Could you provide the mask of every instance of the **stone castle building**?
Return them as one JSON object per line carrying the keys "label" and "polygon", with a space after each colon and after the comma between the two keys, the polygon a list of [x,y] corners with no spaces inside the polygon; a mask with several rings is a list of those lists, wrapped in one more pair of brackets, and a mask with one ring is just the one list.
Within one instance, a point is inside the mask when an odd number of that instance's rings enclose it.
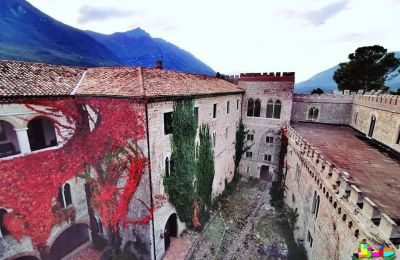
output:
{"label": "stone castle building", "polygon": [[[298,212],[295,233],[296,241],[304,246],[310,259],[348,259],[361,239],[366,239],[369,244],[376,248],[382,243],[387,243],[399,253],[400,233],[400,162],[400,97],[373,93],[359,94],[351,93],[327,95],[294,95],[294,73],[245,73],[227,80],[159,69],[139,68],[77,68],[21,62],[0,61],[0,163],[16,159],[23,160],[32,154],[55,152],[72,140],[71,122],[61,114],[56,117],[66,126],[56,130],[51,115],[43,116],[44,107],[23,105],[18,100],[64,100],[74,98],[98,100],[128,100],[141,115],[145,124],[145,138],[138,142],[149,162],[134,198],[129,205],[129,217],[142,218],[147,214],[143,204],[156,205],[151,221],[142,225],[131,225],[121,231],[122,243],[140,259],[161,259],[168,248],[171,237],[177,237],[186,228],[179,218],[164,189],[163,178],[169,176],[171,165],[171,116],[174,101],[189,97],[194,100],[196,117],[199,124],[209,124],[214,152],[215,174],[212,196],[217,197],[224,189],[225,182],[232,179],[234,171],[233,157],[236,128],[241,118],[249,131],[246,138],[251,147],[242,160],[240,166],[240,174],[271,182],[282,169],[285,176],[287,204]],[[88,206],[88,190],[83,178],[75,177],[61,184],[58,200],[64,210],[72,208],[77,212],[74,221],[64,221],[54,226],[47,240],[51,260],[72,255],[91,241],[93,235],[107,236],[100,214]],[[0,259],[41,259],[45,257],[32,245],[31,237],[25,236],[19,240],[10,235],[4,222],[5,216],[13,211],[0,194]],[[282,138],[288,138],[287,154],[281,154]],[[282,157],[285,161],[285,167],[279,170],[279,162]],[[1,192],[7,192],[7,187],[0,187]]]}

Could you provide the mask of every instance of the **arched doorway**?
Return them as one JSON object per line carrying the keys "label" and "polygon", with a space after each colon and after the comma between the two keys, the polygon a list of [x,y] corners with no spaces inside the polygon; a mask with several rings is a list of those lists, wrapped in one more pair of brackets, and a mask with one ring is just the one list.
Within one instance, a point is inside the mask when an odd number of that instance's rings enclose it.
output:
{"label": "arched doorway", "polygon": [[43,149],[49,147],[56,146],[57,142],[55,130],[53,123],[49,119],[42,117],[38,117],[31,120],[28,124],[28,135],[30,146],[32,151]]}
{"label": "arched doorway", "polygon": [[262,164],[260,171],[260,180],[268,182],[271,182],[272,181],[272,177],[270,172],[269,171],[269,166],[263,165]]}
{"label": "arched doorway", "polygon": [[372,115],[371,118],[369,130],[368,134],[369,135],[367,136],[372,138],[373,134],[376,121],[376,119],[375,115]]}
{"label": "arched doorway", "polygon": [[0,120],[0,158],[14,155],[20,153],[20,150],[18,141],[16,133],[12,124],[6,121],[2,120]]}
{"label": "arched doorway", "polygon": [[80,246],[89,240],[89,235],[88,228],[86,224],[77,224],[68,228],[59,235],[52,245],[50,250],[51,256],[51,260],[58,260],[67,255]]}
{"label": "arched doorway", "polygon": [[172,214],[171,214],[165,226],[164,233],[164,237],[165,251],[167,251],[170,245],[171,241],[171,237],[177,237],[178,229],[177,221],[177,217],[176,213]]}

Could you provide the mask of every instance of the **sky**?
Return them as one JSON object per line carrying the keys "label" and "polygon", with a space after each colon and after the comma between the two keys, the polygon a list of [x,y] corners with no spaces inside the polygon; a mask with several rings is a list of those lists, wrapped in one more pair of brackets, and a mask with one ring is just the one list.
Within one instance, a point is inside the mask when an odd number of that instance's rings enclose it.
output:
{"label": "sky", "polygon": [[400,0],[249,0],[243,1],[229,0],[60,0],[27,0],[33,5],[59,21],[77,28],[108,34],[126,31],[140,27],[155,37],[162,38],[190,52],[215,70],[225,74],[236,74],[242,72],[255,72],[292,71],[296,72],[296,82],[306,80],[315,74],[347,60],[347,56],[358,47],[379,44],[391,51],[400,51]]}

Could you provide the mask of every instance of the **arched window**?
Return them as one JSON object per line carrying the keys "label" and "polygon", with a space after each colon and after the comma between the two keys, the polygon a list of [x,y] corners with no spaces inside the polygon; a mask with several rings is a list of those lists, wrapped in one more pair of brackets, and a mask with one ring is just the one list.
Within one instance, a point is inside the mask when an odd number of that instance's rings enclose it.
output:
{"label": "arched window", "polygon": [[9,234],[9,232],[6,228],[4,224],[4,216],[8,213],[7,210],[3,209],[0,209],[0,238],[4,237]]}
{"label": "arched window", "polygon": [[16,133],[13,126],[8,122],[6,121],[0,120],[0,158],[1,158],[14,155],[20,153],[20,150],[18,141]]}
{"label": "arched window", "polygon": [[261,102],[258,98],[255,102],[254,109],[254,117],[260,117],[261,107]]}
{"label": "arched window", "polygon": [[247,116],[252,117],[254,116],[254,103],[253,99],[250,98],[248,101],[247,114]]}
{"label": "arched window", "polygon": [[375,115],[372,115],[371,117],[370,126],[368,134],[369,135],[367,136],[372,138],[374,130],[374,128],[376,123],[376,119]]}
{"label": "arched window", "polygon": [[308,115],[308,119],[311,120],[317,120],[319,115],[319,109],[314,107],[311,107],[309,110]]}
{"label": "arched window", "polygon": [[65,208],[72,204],[72,202],[71,189],[70,184],[66,183],[61,187],[59,189],[58,199],[60,203],[61,207],[61,208]]}
{"label": "arched window", "polygon": [[268,100],[267,104],[266,117],[268,118],[272,118],[273,116],[274,104],[272,100]]}
{"label": "arched window", "polygon": [[165,173],[166,177],[169,177],[170,175],[170,161],[168,157],[166,157],[165,160]]}
{"label": "arched window", "polygon": [[279,119],[281,115],[281,101],[279,100],[278,99],[275,103],[274,107],[274,111],[273,116],[275,119]]}
{"label": "arched window", "polygon": [[28,123],[28,135],[30,146],[32,151],[43,149],[49,147],[56,146],[57,142],[55,130],[53,123],[49,119],[41,117],[37,117],[32,120]]}

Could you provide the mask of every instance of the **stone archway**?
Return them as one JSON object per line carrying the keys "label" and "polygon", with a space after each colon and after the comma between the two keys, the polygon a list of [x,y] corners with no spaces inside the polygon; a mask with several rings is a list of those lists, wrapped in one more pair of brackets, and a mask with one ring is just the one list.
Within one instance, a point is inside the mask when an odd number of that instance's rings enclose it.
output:
{"label": "stone archway", "polygon": [[260,180],[268,182],[271,182],[272,180],[272,176],[269,170],[269,166],[265,165],[262,165],[260,171]]}
{"label": "stone archway", "polygon": [[58,260],[69,254],[77,248],[89,240],[89,236],[88,227],[86,224],[76,224],[71,226],[62,232],[56,239],[52,245],[50,250],[51,260]]}
{"label": "stone archway", "polygon": [[171,214],[166,223],[164,231],[164,238],[165,252],[167,251],[170,245],[171,241],[171,237],[177,237],[178,233],[178,227],[177,218],[177,214],[175,213],[173,214]]}
{"label": "stone archway", "polygon": [[53,122],[47,118],[43,117],[37,117],[28,122],[28,127],[28,132],[27,130],[30,146],[32,151],[34,151],[57,145],[57,141],[55,129]]}

